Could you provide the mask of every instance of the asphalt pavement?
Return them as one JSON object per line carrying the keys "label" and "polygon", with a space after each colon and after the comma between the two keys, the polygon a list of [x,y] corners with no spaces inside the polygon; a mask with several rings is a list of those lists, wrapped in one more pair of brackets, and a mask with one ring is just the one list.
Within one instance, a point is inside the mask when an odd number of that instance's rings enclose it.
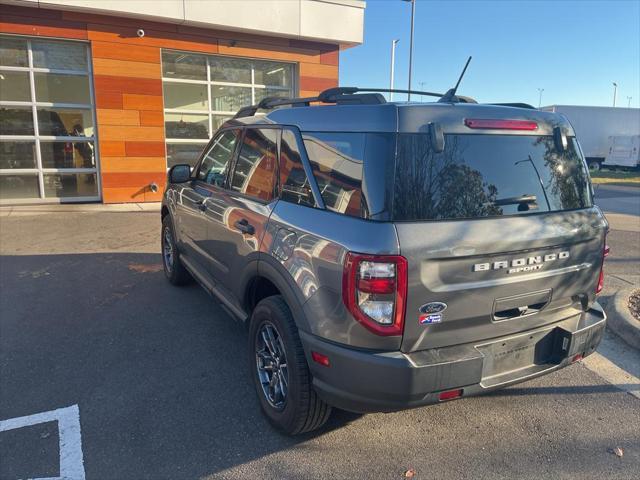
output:
{"label": "asphalt pavement", "polygon": [[[406,470],[415,468],[417,478],[492,478],[635,479],[640,471],[640,413],[639,353],[625,348],[615,336],[608,334],[598,356],[541,378],[487,395],[398,413],[358,415],[337,411],[323,430],[291,439],[274,431],[261,414],[248,373],[245,329],[233,320],[197,285],[175,289],[164,280],[159,257],[159,216],[157,212],[126,212],[104,209],[61,212],[49,206],[36,213],[14,210],[0,217],[0,479],[56,477],[72,471],[89,479],[338,478],[402,479]],[[607,264],[607,274],[624,279],[639,272],[640,244],[632,215],[622,206],[610,236],[613,253]],[[611,198],[640,195],[613,189]],[[609,291],[616,279],[606,278]]]}

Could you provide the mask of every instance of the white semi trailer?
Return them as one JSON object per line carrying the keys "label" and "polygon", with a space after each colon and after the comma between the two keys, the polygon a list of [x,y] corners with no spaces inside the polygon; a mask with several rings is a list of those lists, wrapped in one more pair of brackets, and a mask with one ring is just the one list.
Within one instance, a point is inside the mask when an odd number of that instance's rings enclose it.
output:
{"label": "white semi trailer", "polygon": [[541,108],[543,110],[557,112],[565,115],[573,126],[590,169],[599,170],[602,166],[621,167],[638,167],[640,163],[640,108],[602,107],[561,105],[553,105]]}

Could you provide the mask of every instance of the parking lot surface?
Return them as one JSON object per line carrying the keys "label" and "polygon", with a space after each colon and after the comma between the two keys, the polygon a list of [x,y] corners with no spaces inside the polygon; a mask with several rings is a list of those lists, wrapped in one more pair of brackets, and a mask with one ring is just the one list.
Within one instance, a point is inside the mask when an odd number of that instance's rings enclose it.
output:
{"label": "parking lot surface", "polygon": [[[11,215],[0,217],[0,422],[51,411],[35,419],[62,418],[21,427],[0,423],[0,479],[56,477],[65,469],[88,479],[325,478],[403,478],[405,470],[415,469],[417,478],[528,478],[633,479],[640,470],[640,398],[635,369],[640,363],[640,354],[625,350],[623,357],[603,358],[622,374],[620,382],[604,378],[596,365],[577,364],[550,375],[488,395],[392,414],[357,415],[338,411],[321,431],[290,439],[274,431],[261,414],[248,373],[245,328],[232,320],[198,285],[175,289],[164,280],[159,252],[159,213],[151,211],[123,212],[109,210],[57,212],[53,209],[37,215]],[[633,232],[611,232],[613,256],[612,268],[628,269],[640,256]],[[603,354],[624,348],[610,333]],[[72,452],[80,445],[80,458]]]}

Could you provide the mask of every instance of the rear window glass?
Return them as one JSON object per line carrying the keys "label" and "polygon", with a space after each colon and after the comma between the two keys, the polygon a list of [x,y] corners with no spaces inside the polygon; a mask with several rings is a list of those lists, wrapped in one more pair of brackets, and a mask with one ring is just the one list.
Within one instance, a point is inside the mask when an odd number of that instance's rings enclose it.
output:
{"label": "rear window glass", "polygon": [[394,184],[393,219],[399,221],[436,220],[529,214],[585,208],[591,206],[588,175],[574,137],[569,137],[568,148],[564,153],[557,150],[552,136],[480,135],[446,135],[444,152],[438,154],[432,150],[428,134],[398,134],[396,170]]}
{"label": "rear window glass", "polygon": [[366,204],[363,200],[362,191],[362,179],[364,150],[366,134],[362,133],[324,132],[320,133],[304,132],[303,138],[309,161],[326,208],[339,213],[359,217],[367,217]]}
{"label": "rear window glass", "polygon": [[312,207],[315,207],[315,202],[309,181],[302,164],[300,152],[295,135],[292,131],[285,129],[282,133],[279,175],[280,174],[281,199],[289,202]]}

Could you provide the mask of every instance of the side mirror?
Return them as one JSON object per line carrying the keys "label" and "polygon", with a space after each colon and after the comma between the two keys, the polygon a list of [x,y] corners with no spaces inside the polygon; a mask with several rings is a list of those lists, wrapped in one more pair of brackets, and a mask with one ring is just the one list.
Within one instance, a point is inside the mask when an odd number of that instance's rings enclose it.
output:
{"label": "side mirror", "polygon": [[191,167],[187,164],[179,164],[172,166],[168,173],[168,179],[169,183],[184,183],[190,180],[191,171]]}
{"label": "side mirror", "polygon": [[441,125],[437,123],[430,122],[428,125],[429,129],[430,140],[432,149],[437,153],[443,152],[445,147],[445,139],[443,131]]}
{"label": "side mirror", "polygon": [[567,137],[565,133],[560,126],[553,129],[553,134],[555,146],[558,151],[563,152],[567,150],[568,146],[568,142]]}

